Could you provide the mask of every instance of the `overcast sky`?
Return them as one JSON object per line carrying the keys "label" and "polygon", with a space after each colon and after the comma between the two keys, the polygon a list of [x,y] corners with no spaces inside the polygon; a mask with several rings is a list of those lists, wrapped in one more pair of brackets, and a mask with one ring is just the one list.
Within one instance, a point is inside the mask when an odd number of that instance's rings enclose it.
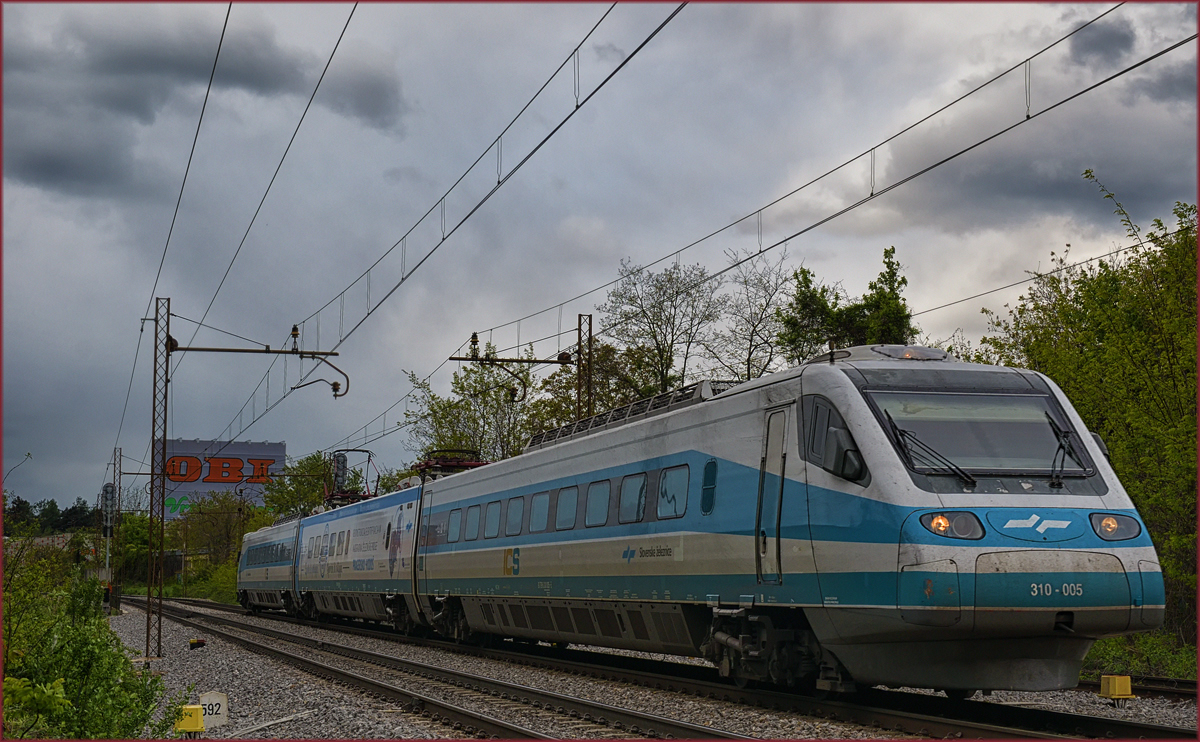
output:
{"label": "overcast sky", "polygon": [[[117,444],[129,470],[143,470],[150,433],[152,322],[139,334],[152,295],[171,299],[171,333],[183,345],[249,347],[250,342],[192,325],[208,311],[204,324],[277,348],[302,319],[305,349],[338,350],[335,363],[350,376],[350,394],[335,400],[324,383],[281,396],[300,379],[296,361],[250,355],[176,354],[168,437],[284,441],[293,457],[369,438],[381,466],[399,467],[413,460],[404,432],[378,437],[402,419],[404,404],[375,419],[409,391],[405,371],[427,376],[477,330],[501,348],[570,331],[535,348],[544,357],[572,343],[576,315],[604,302],[604,291],[558,306],[615,278],[621,259],[647,264],[739,219],[863,152],[1062,37],[1112,5],[693,4],[633,54],[676,5],[617,5],[579,49],[578,68],[570,61],[504,137],[500,155],[491,144],[610,7],[590,4],[365,4],[357,7],[260,212],[254,217],[351,11],[351,5],[234,4],[174,227],[172,223],[227,11],[224,4],[3,4],[3,487],[32,502],[95,500]],[[1195,4],[1131,4],[1119,9],[1034,60],[1016,71],[876,151],[873,179],[878,191],[1021,120],[1028,123],[789,242],[789,261],[859,296],[893,244],[909,282],[905,296],[915,312],[1023,279],[1070,243],[1071,258],[1089,258],[1128,243],[1122,225],[1082,171],[1090,167],[1144,228],[1157,216],[1170,224],[1173,202],[1197,200],[1196,44],[1195,40],[1040,117],[1037,112],[1197,32]],[[762,212],[762,245],[774,244],[871,193],[870,156]],[[916,317],[929,339],[946,338],[958,328],[975,341],[987,331],[980,307],[1001,308],[1021,291],[1017,288]],[[717,271],[727,251],[759,247],[756,215],[679,258]],[[444,201],[445,229],[451,231],[502,176],[504,185],[444,242],[442,196],[482,153],[480,164]],[[577,105],[584,105],[513,175],[512,171]],[[446,391],[454,364],[446,364],[431,382]],[[407,233],[407,239],[356,285],[354,281]],[[627,63],[591,98],[592,91],[627,58]]]}

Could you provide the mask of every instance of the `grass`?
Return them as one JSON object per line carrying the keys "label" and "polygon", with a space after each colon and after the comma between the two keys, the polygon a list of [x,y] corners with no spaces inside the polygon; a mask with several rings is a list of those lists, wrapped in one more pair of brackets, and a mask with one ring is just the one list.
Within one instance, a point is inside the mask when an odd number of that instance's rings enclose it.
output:
{"label": "grass", "polygon": [[1197,651],[1195,645],[1184,643],[1172,632],[1160,631],[1108,638],[1097,641],[1085,658],[1081,674],[1083,678],[1095,680],[1104,674],[1197,679]]}
{"label": "grass", "polygon": [[[218,602],[232,604],[236,603],[236,563],[232,561],[213,567],[208,565],[197,574],[190,575],[185,588],[181,581],[170,582],[163,584],[163,598],[187,597],[192,598],[205,598]],[[147,590],[145,585],[125,585],[123,591],[124,595],[146,595]]]}

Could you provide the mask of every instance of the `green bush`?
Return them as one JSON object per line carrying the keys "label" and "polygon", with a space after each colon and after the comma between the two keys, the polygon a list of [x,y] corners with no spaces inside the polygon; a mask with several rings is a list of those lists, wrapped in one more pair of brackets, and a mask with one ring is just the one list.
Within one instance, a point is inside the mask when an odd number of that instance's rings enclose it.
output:
{"label": "green bush", "polygon": [[1094,680],[1105,674],[1195,679],[1197,675],[1197,651],[1195,646],[1181,641],[1171,632],[1161,630],[1154,632],[1108,638],[1097,641],[1085,659],[1082,673],[1083,677]]}
{"label": "green bush", "polygon": [[18,547],[6,550],[4,580],[4,720],[7,734],[40,738],[133,738],[145,735],[158,738],[169,736],[183,696],[167,699],[163,679],[137,671],[101,609],[103,588],[95,578],[84,578],[81,565],[71,564],[63,551]]}

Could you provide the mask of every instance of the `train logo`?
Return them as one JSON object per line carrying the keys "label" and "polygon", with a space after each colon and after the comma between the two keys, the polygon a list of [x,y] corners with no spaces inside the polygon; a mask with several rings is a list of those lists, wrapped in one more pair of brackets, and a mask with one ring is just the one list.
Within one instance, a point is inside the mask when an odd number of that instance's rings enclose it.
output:
{"label": "train logo", "polygon": [[503,574],[506,576],[515,576],[519,575],[519,548],[515,548],[505,549],[503,555]]}
{"label": "train logo", "polygon": [[[1004,528],[1031,528],[1041,519],[1035,514],[1024,520],[1011,519],[1005,524]],[[1071,521],[1044,520],[1034,529],[1041,533],[1045,533],[1047,529],[1056,528],[1066,528],[1071,525]]]}

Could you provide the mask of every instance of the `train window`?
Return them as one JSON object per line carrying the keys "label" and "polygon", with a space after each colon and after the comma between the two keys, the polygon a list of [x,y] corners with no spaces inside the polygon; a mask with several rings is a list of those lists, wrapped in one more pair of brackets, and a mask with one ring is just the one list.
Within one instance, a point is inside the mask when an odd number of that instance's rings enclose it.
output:
{"label": "train window", "polygon": [[681,517],[686,511],[688,494],[689,474],[689,468],[685,465],[664,470],[660,477],[658,502],[657,507],[657,518],[662,519]]}
{"label": "train window", "polygon": [[344,532],[338,532],[336,539],[335,556],[341,556],[343,552],[342,551],[344,540]]}
{"label": "train window", "polygon": [[485,515],[485,527],[484,534],[485,538],[494,538],[498,536],[500,527],[501,505],[501,501],[494,501],[487,504]]}
{"label": "train window", "polygon": [[606,480],[599,482],[595,482],[589,485],[585,510],[585,527],[601,526],[607,524],[611,487],[610,482]]}
{"label": "train window", "polygon": [[349,528],[345,531],[346,537],[346,541],[344,550],[344,554],[350,554],[351,551],[350,544],[352,532]]}
{"label": "train window", "polygon": [[622,481],[621,485],[618,512],[618,522],[623,523],[640,522],[644,516],[646,497],[646,489],[647,479],[645,474],[638,474],[625,477]]}
{"label": "train window", "polygon": [[460,537],[461,527],[461,521],[462,509],[455,509],[450,512],[447,536],[446,542],[450,543],[454,543],[458,541]]}
{"label": "train window", "polygon": [[321,541],[321,545],[320,556],[324,557],[328,557],[329,553],[329,534],[327,533],[322,535]]}
{"label": "train window", "polygon": [[711,514],[715,505],[715,494],[717,474],[717,463],[715,459],[711,459],[706,462],[703,475],[701,494],[701,514],[706,515]]}
{"label": "train window", "polygon": [[310,559],[312,558],[313,550],[314,538],[310,537],[307,543],[306,558]]}
{"label": "train window", "polygon": [[575,527],[577,511],[578,487],[573,487],[560,489],[557,497],[556,530],[567,530]]}
{"label": "train window", "polygon": [[512,536],[519,535],[521,531],[524,508],[524,497],[514,497],[509,499],[506,518],[505,533],[506,536]]}
{"label": "train window", "polygon": [[828,399],[815,395],[805,395],[802,400],[802,418],[806,427],[802,436],[804,443],[804,458],[836,476],[865,486],[869,481],[869,473],[842,416]]}
{"label": "train window", "polygon": [[480,512],[481,509],[479,505],[469,506],[466,513],[465,534],[465,541],[477,540],[479,532]]}
{"label": "train window", "polygon": [[545,531],[548,524],[549,496],[548,491],[533,495],[531,502],[529,528],[529,533],[535,533]]}

